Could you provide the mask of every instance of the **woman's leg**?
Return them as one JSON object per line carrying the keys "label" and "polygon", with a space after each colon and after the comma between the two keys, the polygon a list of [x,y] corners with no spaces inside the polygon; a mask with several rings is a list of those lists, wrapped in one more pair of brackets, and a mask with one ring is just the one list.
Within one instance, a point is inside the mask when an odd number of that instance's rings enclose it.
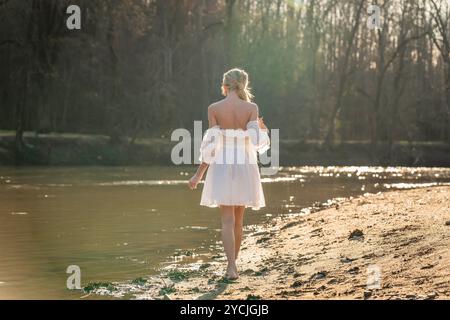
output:
{"label": "woman's leg", "polygon": [[227,257],[228,263],[226,277],[233,279],[238,277],[237,272],[235,261],[235,237],[234,233],[235,223],[234,206],[221,206],[220,209],[221,213],[222,227],[222,240],[225,252]]}
{"label": "woman's leg", "polygon": [[243,234],[243,220],[245,208],[244,206],[235,206],[234,209],[235,224],[234,228],[235,244],[235,259],[237,259],[240,250]]}

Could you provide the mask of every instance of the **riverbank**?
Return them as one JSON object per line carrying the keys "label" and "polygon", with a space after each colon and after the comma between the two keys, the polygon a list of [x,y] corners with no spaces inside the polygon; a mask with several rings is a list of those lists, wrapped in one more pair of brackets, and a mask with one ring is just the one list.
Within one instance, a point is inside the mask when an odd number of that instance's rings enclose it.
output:
{"label": "riverbank", "polygon": [[276,220],[246,236],[238,264],[240,268],[240,279],[232,282],[219,280],[225,266],[223,256],[217,257],[212,262],[199,264],[196,272],[192,271],[193,266],[184,270],[178,269],[177,274],[186,276],[174,279],[174,269],[163,282],[165,286],[159,293],[169,299],[450,299],[450,211],[450,186],[388,192],[365,196],[334,203],[329,208],[305,215],[297,215]]}
{"label": "riverbank", "polygon": [[[102,135],[59,133],[37,134],[33,132],[25,132],[24,137],[25,147],[19,155],[14,152],[14,131],[0,131],[0,165],[39,165],[72,166],[86,165],[97,166],[165,165],[172,163],[171,152],[176,143],[170,141],[170,137],[156,138],[138,138],[132,143],[125,141],[112,143],[109,137]],[[327,148],[319,141],[281,140],[279,147],[279,164],[283,166],[319,165],[326,166],[341,166],[345,165],[366,166],[425,166],[446,167],[450,166],[450,146],[443,142],[415,142],[399,141],[390,146],[385,143],[380,143],[375,147],[371,145],[369,141],[347,141]]]}

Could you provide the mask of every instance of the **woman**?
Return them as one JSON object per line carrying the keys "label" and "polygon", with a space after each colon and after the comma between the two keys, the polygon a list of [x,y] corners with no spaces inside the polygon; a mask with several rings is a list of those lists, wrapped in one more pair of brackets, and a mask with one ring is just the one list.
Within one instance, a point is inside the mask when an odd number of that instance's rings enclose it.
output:
{"label": "woman", "polygon": [[243,231],[243,217],[246,206],[256,210],[266,205],[262,188],[256,152],[263,153],[269,148],[270,144],[267,128],[258,114],[258,106],[250,101],[253,97],[250,91],[247,72],[239,69],[232,69],[223,75],[222,94],[226,97],[208,107],[209,128],[205,134],[201,147],[201,162],[196,173],[189,181],[189,188],[195,189],[206,171],[208,171],[205,181],[200,204],[209,207],[220,207],[222,226],[222,240],[228,263],[225,277],[229,279],[238,279],[238,273],[236,263],[241,244]]}

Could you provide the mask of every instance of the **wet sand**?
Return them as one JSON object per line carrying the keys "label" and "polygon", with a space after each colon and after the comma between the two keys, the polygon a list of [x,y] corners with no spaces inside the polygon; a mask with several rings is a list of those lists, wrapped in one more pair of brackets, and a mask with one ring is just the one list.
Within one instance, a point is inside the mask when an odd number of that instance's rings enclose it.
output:
{"label": "wet sand", "polygon": [[[176,277],[172,276],[162,280],[166,289],[158,292],[166,299],[450,299],[450,186],[397,191],[367,195],[334,203],[328,208],[306,215],[289,216],[272,221],[258,230],[246,235],[238,262],[240,278],[233,282],[220,280],[226,266],[222,255],[210,262],[197,265],[197,271],[192,271],[195,266],[191,265],[189,269],[177,269],[177,273],[186,276]],[[142,294],[136,298],[146,298]]]}

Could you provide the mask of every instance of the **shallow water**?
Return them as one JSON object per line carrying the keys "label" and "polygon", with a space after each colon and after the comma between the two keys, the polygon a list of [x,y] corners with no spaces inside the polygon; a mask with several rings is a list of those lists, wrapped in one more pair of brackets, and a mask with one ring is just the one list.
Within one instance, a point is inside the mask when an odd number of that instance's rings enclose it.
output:
{"label": "shallow water", "polygon": [[[0,299],[24,298],[57,299],[79,299],[83,293],[66,290],[67,266],[76,265],[81,268],[82,286],[91,282],[114,281],[126,281],[157,273],[168,262],[185,257],[217,252],[220,225],[218,210],[198,206],[202,186],[196,191],[187,190],[186,181],[195,169],[171,167],[141,167],[119,168],[115,167],[41,168],[20,168],[0,167]],[[248,211],[246,215],[246,226],[255,225],[279,215],[297,212],[318,202],[324,202],[331,198],[356,196],[364,193],[450,183],[450,168],[424,168],[336,167],[288,167],[280,170],[276,176],[265,177],[263,181],[268,207],[257,211]]]}

